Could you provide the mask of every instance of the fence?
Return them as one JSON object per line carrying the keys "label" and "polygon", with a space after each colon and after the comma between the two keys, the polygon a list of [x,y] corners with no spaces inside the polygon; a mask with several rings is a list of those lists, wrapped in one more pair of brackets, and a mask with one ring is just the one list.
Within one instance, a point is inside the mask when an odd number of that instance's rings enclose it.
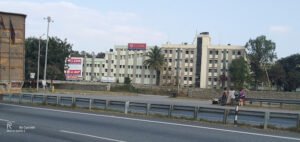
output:
{"label": "fence", "polygon": [[300,100],[295,100],[279,99],[267,99],[251,98],[246,98],[246,102],[247,101],[251,104],[256,103],[254,102],[258,102],[262,107],[263,103],[267,103],[268,105],[275,104],[279,104],[280,108],[282,108],[284,104],[300,105]]}
{"label": "fence", "polygon": [[109,100],[80,97],[61,96],[49,95],[25,94],[18,95],[16,94],[4,94],[2,97],[4,102],[17,103],[38,103],[48,105],[55,105],[85,108],[90,110],[95,109],[115,110],[116,111],[124,112],[125,114],[130,113],[139,113],[147,115],[163,115],[169,117],[185,118],[197,120],[204,120],[221,122],[225,124],[230,123],[235,123],[235,118],[238,125],[239,124],[245,124],[263,127],[265,130],[270,126],[282,128],[295,128],[300,129],[300,113],[293,113],[273,111],[267,111],[259,110],[255,111],[251,110],[246,110],[242,109],[237,112],[234,108],[221,108],[211,107],[174,105],[172,104],[156,104],[136,102]]}

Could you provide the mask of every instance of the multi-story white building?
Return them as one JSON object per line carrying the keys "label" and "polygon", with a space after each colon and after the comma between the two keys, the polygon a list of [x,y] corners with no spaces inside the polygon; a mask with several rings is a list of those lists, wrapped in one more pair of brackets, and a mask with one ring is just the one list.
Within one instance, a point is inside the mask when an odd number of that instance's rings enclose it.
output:
{"label": "multi-story white building", "polygon": [[[173,44],[167,43],[161,45],[161,50],[165,58],[165,64],[161,71],[160,78],[160,85],[177,85],[177,81],[181,87],[190,86],[204,88],[218,88],[222,86],[231,86],[231,84],[228,72],[228,66],[232,60],[241,57],[245,57],[245,46],[225,45],[211,45],[211,38],[208,32],[203,32],[195,37],[194,43],[190,44],[186,43],[180,44]],[[83,58],[83,80],[93,81],[97,81],[101,79],[101,77],[109,77],[114,78],[118,82],[123,83],[125,77],[130,77],[133,84],[152,85],[156,84],[156,71],[150,70],[148,66],[144,66],[143,63],[147,58],[146,53],[154,46],[146,46],[146,44],[130,44],[126,45],[116,45],[113,52],[112,48],[109,52],[106,52],[104,59],[94,58]],[[227,80],[222,84],[221,76]]]}
{"label": "multi-story white building", "polygon": [[164,67],[161,81],[162,85],[175,85],[178,80],[180,86],[191,86],[203,88],[218,88],[222,85],[221,76],[225,75],[226,80],[223,85],[226,86],[231,86],[230,79],[228,73],[228,66],[231,62],[234,59],[245,55],[245,46],[222,45],[211,45],[211,39],[208,32],[204,32],[195,37],[194,43],[190,44],[185,43],[181,44],[172,44],[168,43],[161,46],[165,56],[166,67]]}
{"label": "multi-story white building", "polygon": [[127,77],[131,77],[132,83],[136,84],[140,84],[147,85],[155,84],[156,80],[156,74],[154,70],[152,73],[148,66],[144,66],[143,63],[146,58],[146,53],[150,50],[151,46],[146,47],[146,44],[132,44],[135,46],[144,46],[144,48],[136,49],[135,48],[129,49],[127,45],[116,45],[115,48],[105,53],[105,59],[99,58],[83,58],[83,67],[82,71],[83,80],[88,81],[100,81],[104,78],[111,78],[116,82],[123,83],[126,76]]}

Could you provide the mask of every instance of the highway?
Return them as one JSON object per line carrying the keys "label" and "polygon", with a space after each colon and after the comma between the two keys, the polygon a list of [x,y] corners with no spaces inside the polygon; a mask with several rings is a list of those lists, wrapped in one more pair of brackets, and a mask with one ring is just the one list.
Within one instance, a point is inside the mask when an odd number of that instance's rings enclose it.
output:
{"label": "highway", "polygon": [[104,114],[98,114],[64,110],[60,110],[7,104],[0,103],[0,141],[7,142],[23,141],[28,142],[84,142],[96,141],[105,142],[186,142],[197,142],[201,141],[208,142],[217,142],[222,141],[235,142],[239,142],[243,141],[248,142],[252,141],[259,142],[279,142],[283,141],[287,142],[291,141],[300,141],[300,137],[299,133],[276,131],[268,131],[251,128],[229,127],[223,126],[204,124],[197,122],[177,122],[173,120],[161,120],[157,118],[137,118],[116,116]]}

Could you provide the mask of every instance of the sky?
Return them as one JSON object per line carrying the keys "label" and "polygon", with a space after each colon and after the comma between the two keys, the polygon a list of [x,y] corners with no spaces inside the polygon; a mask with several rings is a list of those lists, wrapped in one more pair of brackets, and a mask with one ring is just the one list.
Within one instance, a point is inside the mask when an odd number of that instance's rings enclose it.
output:
{"label": "sky", "polygon": [[168,42],[178,44],[185,42],[192,43],[196,33],[205,32],[209,32],[212,39],[212,44],[220,44],[245,45],[247,41],[261,35],[266,35],[268,39],[273,40],[276,44],[276,50],[278,58],[285,57],[296,53],[300,53],[300,46],[298,41],[300,36],[300,0],[193,0],[99,0],[0,0],[0,11],[27,14],[26,23],[26,37],[37,37],[45,33],[47,28],[47,23],[44,17],[51,16],[54,22],[50,24],[50,29],[49,36],[56,36],[62,39],[67,39],[69,43],[73,44],[73,50],[92,52],[105,52],[117,45],[126,45],[129,43],[147,43],[147,45],[160,45]]}

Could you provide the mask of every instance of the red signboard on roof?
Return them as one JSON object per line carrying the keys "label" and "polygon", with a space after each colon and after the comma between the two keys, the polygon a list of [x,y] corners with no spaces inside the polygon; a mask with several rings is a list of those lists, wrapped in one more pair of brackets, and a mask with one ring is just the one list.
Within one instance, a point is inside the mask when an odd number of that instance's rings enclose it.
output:
{"label": "red signboard on roof", "polygon": [[128,50],[146,50],[146,43],[128,43]]}
{"label": "red signboard on roof", "polygon": [[68,64],[81,64],[81,58],[68,58],[67,60]]}

